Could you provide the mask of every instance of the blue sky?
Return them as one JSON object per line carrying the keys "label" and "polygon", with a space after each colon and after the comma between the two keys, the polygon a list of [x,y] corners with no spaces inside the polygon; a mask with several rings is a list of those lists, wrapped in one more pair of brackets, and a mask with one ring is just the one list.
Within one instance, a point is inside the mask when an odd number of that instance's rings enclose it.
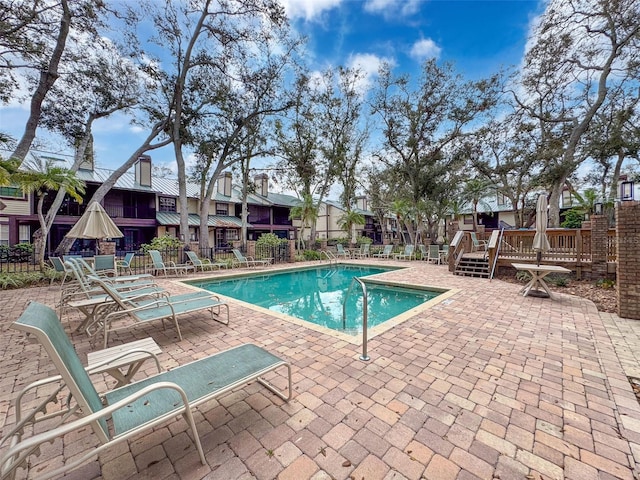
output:
{"label": "blue sky", "polygon": [[[545,7],[540,1],[517,0],[283,0],[296,32],[309,37],[309,65],[312,70],[322,70],[329,66],[360,66],[373,78],[380,62],[384,60],[391,61],[397,71],[417,76],[421,62],[429,58],[453,62],[457,71],[470,80],[488,76],[502,68],[520,64],[523,55],[531,22]],[[115,116],[98,122],[94,126],[96,160],[99,167],[115,168],[128,158],[146,135],[145,131],[132,127],[125,117]],[[21,136],[27,116],[28,101],[22,105],[15,104],[0,107],[0,130],[17,138]],[[48,150],[60,153],[73,153],[60,140],[39,129],[38,136],[44,140]],[[155,164],[173,165],[172,147],[149,152]]]}

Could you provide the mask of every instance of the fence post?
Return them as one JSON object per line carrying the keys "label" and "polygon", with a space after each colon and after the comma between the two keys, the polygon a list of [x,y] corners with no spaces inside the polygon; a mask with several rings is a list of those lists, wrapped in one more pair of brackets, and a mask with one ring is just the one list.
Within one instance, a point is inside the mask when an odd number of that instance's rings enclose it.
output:
{"label": "fence post", "polygon": [[632,201],[624,201],[616,204],[616,237],[617,259],[617,271],[616,288],[618,308],[617,313],[620,317],[640,320],[640,202]]}
{"label": "fence post", "polygon": [[596,280],[606,278],[607,272],[607,247],[608,225],[608,217],[601,215],[591,215],[591,222],[592,227],[591,232],[591,258],[592,262],[591,271],[591,278]]}

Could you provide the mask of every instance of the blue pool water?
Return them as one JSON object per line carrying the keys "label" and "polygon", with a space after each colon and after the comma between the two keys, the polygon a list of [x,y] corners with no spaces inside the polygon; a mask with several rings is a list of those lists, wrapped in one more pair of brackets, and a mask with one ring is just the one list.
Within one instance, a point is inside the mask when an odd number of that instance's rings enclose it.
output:
{"label": "blue pool water", "polygon": [[[246,276],[223,280],[205,280],[188,282],[195,286],[309,322],[336,330],[357,333],[362,330],[362,291],[357,284],[353,286],[346,302],[346,318],[343,320],[343,304],[345,296],[354,277],[360,278],[388,271],[393,269],[361,266],[338,265]],[[367,282],[365,278],[368,295],[368,317],[369,327],[378,325],[437,296],[440,292]]]}

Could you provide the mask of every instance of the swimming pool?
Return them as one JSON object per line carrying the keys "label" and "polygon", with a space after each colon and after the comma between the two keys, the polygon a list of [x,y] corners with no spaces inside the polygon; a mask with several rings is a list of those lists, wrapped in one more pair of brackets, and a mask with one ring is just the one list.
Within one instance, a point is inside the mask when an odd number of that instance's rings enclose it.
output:
{"label": "swimming pool", "polygon": [[209,279],[187,282],[191,285],[283,314],[337,331],[354,334],[362,331],[362,290],[355,284],[346,300],[346,318],[343,318],[343,303],[354,277],[363,278],[366,284],[368,295],[368,326],[375,327],[438,296],[443,292],[419,288],[412,288],[400,285],[392,285],[380,280],[364,278],[396,269],[341,264],[336,266],[325,266],[256,274],[226,279]]}

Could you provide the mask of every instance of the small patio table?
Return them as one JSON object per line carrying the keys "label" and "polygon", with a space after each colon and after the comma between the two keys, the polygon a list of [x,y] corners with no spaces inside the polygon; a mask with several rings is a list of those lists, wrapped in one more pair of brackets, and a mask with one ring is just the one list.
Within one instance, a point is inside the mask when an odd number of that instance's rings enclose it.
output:
{"label": "small patio table", "polygon": [[545,291],[549,298],[553,298],[552,294],[543,278],[552,273],[569,273],[572,271],[567,268],[555,265],[542,265],[530,264],[512,263],[512,266],[518,270],[529,272],[532,276],[531,280],[520,292],[524,296],[530,295],[535,296],[534,292],[539,292],[537,296],[540,296],[539,286]]}
{"label": "small patio table", "polygon": [[[157,356],[161,354],[162,350],[151,337],[101,350],[88,353],[87,359],[88,363],[87,369],[91,370],[91,373],[107,373],[117,380],[116,388],[127,384],[131,382],[132,378],[146,360],[151,358],[155,361],[158,372],[162,371]],[[127,366],[126,372],[120,369]],[[100,367],[93,367],[99,363]]]}

